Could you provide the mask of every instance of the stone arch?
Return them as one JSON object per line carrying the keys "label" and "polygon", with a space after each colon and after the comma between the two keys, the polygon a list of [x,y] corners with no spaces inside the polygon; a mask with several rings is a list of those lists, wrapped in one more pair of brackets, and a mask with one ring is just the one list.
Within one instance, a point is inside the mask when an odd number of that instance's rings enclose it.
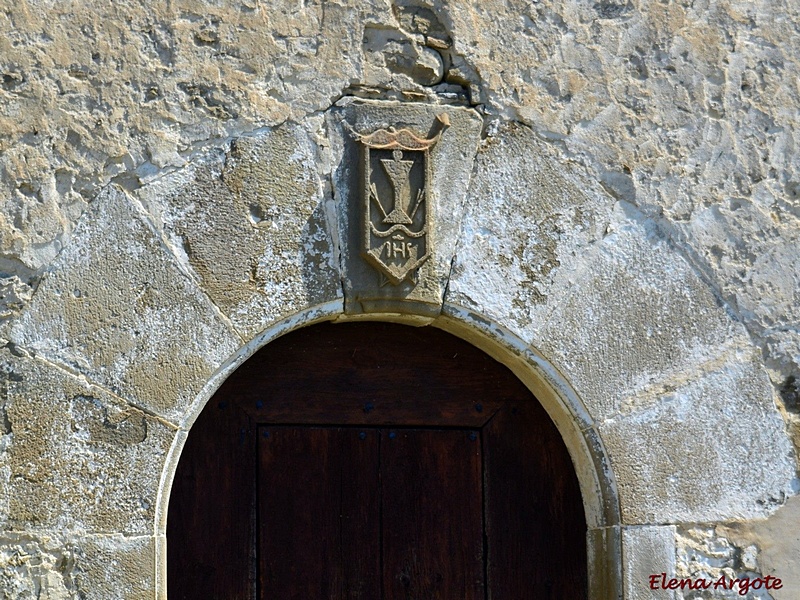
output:
{"label": "stone arch", "polygon": [[[483,140],[483,121],[471,110],[453,107],[357,101],[350,99],[319,117],[242,137],[175,172],[129,192],[112,185],[96,198],[40,285],[27,309],[12,324],[3,360],[6,385],[2,503],[9,540],[72,570],[52,576],[93,597],[163,597],[163,533],[171,472],[193,419],[229,371],[276,335],[319,320],[368,318],[435,325],[470,341],[505,363],[536,393],[560,429],[576,465],[585,498],[596,598],[636,597],[649,572],[669,571],[675,563],[675,524],[764,516],[792,493],[793,455],[763,367],[741,326],[655,224],[626,202],[614,200],[582,173],[572,170],[528,129],[517,124],[493,125]],[[452,126],[435,150],[436,248],[416,289],[400,299],[365,295],[369,277],[353,244],[355,154],[343,123],[363,131],[389,121],[424,130],[444,110]]]}
{"label": "stone arch", "polygon": [[[158,536],[166,539],[166,525],[171,485],[184,443],[194,421],[222,383],[235,369],[261,348],[277,338],[299,328],[325,321],[345,322],[370,320],[396,322],[414,326],[429,325],[442,329],[470,342],[509,368],[534,394],[554,421],[572,458],[581,489],[587,522],[590,557],[590,598],[616,598],[622,594],[621,565],[621,515],[614,476],[601,440],[586,408],[567,380],[539,354],[510,332],[479,315],[464,312],[431,320],[411,314],[374,314],[366,318],[347,318],[338,302],[327,305],[311,307],[270,327],[230,357],[203,389],[187,413],[187,419],[172,444],[160,478],[156,513],[157,517],[156,530]],[[160,591],[166,598],[166,551],[163,545],[158,546],[156,573]]]}

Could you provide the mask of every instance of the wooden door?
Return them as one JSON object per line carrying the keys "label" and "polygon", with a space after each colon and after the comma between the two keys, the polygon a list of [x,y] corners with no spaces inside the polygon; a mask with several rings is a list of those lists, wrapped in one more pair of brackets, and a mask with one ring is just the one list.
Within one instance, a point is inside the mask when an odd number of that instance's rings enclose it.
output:
{"label": "wooden door", "polygon": [[479,438],[473,430],[328,428],[271,426],[260,428],[258,498],[259,591],[264,598],[339,598],[356,599],[457,598],[465,600],[483,600],[484,594],[482,468]]}
{"label": "wooden door", "polygon": [[168,599],[250,600],[327,599],[401,600],[576,599],[586,598],[586,527],[576,476],[558,432],[534,397],[507,369],[472,346],[439,330],[378,323],[313,326],[290,334],[264,347],[225,382],[192,428],[175,477],[168,516]]}

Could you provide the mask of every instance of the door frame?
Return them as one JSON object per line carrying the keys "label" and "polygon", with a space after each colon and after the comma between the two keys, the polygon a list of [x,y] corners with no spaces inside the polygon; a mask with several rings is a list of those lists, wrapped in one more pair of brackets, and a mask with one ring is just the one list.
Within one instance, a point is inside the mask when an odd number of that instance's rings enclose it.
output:
{"label": "door frame", "polygon": [[432,325],[472,344],[508,368],[534,395],[549,415],[558,430],[569,453],[579,482],[587,524],[588,587],[590,600],[620,600],[623,596],[621,515],[617,487],[609,459],[595,424],[584,404],[567,380],[542,354],[496,322],[486,316],[450,306],[445,314],[435,317],[410,314],[375,314],[356,316],[344,315],[342,302],[330,302],[298,313],[273,325],[242,347],[211,377],[195,399],[169,451],[160,479],[156,510],[156,550],[155,563],[157,598],[167,600],[166,561],[166,524],[172,483],[189,430],[211,397],[230,374],[259,349],[279,337],[299,328],[323,322],[381,321],[416,326]]}

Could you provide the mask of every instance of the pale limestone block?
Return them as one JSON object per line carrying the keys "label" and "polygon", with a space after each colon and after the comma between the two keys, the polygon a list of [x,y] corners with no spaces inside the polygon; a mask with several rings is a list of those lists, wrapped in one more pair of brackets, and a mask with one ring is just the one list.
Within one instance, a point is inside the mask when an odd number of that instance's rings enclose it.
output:
{"label": "pale limestone block", "polygon": [[[662,581],[660,576],[663,572],[667,580],[675,577],[676,555],[674,526],[646,526],[644,527],[625,527],[622,531],[622,558],[625,592],[625,600],[672,600],[676,597],[674,590],[660,589]],[[656,589],[650,589],[650,575],[658,575]]]}
{"label": "pale limestone block", "polygon": [[138,195],[163,229],[173,249],[213,301],[232,322],[245,339],[250,339],[274,322],[309,307],[342,298],[340,276],[327,220],[321,178],[317,171],[319,161],[316,143],[301,126],[286,124],[276,128],[234,140],[228,152],[218,151],[137,191]]}
{"label": "pale limestone block", "polygon": [[[735,523],[717,527],[716,532],[719,536],[731,541],[734,548],[748,548],[757,550],[755,558],[756,568],[749,564],[750,571],[755,570],[763,576],[770,576],[781,579],[781,588],[773,589],[770,593],[775,600],[794,600],[800,596],[800,574],[796,566],[800,563],[800,529],[797,525],[800,521],[800,496],[794,496],[767,519]],[[694,565],[693,557],[699,554],[702,558],[706,553],[692,553],[686,552],[686,570],[691,570]],[[690,538],[684,545],[687,549],[691,549]],[[745,552],[734,553],[744,557]]]}
{"label": "pale limestone block", "polygon": [[800,302],[797,297],[800,286],[800,229],[796,221],[779,219],[761,205],[776,205],[780,199],[776,197],[735,198],[723,203],[694,211],[689,221],[681,224],[680,229],[687,243],[703,257],[704,262],[713,265],[722,295],[734,305],[745,324],[765,350],[765,364],[774,371],[774,381],[781,385],[789,375],[800,376],[800,335],[795,324],[800,322]]}
{"label": "pale limestone block", "polygon": [[31,535],[26,533],[6,532],[0,535],[0,590],[3,598],[18,600],[73,600],[79,598],[83,600],[153,600],[155,593],[153,566],[155,558],[153,537],[125,537],[121,535],[70,537],[54,534]]}
{"label": "pale limestone block", "polygon": [[719,521],[767,516],[794,493],[794,453],[783,424],[773,402],[769,380],[756,357],[731,353],[712,369],[692,380],[677,382],[658,392],[643,395],[627,405],[624,412],[600,423],[599,428],[616,476],[624,524]]}
{"label": "pale limestone block", "polygon": [[3,528],[15,530],[36,530],[58,528],[62,530],[145,534],[153,530],[160,474],[176,430],[164,422],[126,404],[82,379],[37,359],[13,356],[7,349],[0,352],[0,388],[3,393],[0,406],[3,416],[4,463],[7,470],[5,503],[1,504],[0,523]]}
{"label": "pale limestone block", "polygon": [[75,586],[85,600],[104,600],[115,599],[126,600],[151,600],[157,597],[156,591],[154,567],[156,558],[156,538],[148,536],[136,537],[124,537],[120,535],[88,536],[77,541],[79,547],[77,565],[80,569],[74,576]]}
{"label": "pale limestone block", "polygon": [[[644,218],[631,206],[621,203],[616,206],[605,236],[583,257],[581,270],[563,303],[554,310],[532,343],[560,369],[582,397],[590,413],[599,421],[615,414],[625,397],[686,372],[695,372],[701,364],[717,359],[725,348],[749,346],[749,342],[742,327],[731,318],[710,289],[675,250],[653,222]],[[772,393],[765,388],[766,398]]]}
{"label": "pale limestone block", "polygon": [[572,292],[589,247],[604,234],[613,200],[577,187],[581,183],[572,180],[568,169],[557,168],[552,153],[526,126],[507,125],[488,137],[481,146],[468,196],[466,210],[447,296],[447,303],[476,311],[497,321],[525,340],[534,339],[555,307]]}
{"label": "pale limestone block", "polygon": [[547,150],[527,128],[510,126],[489,137],[479,153],[446,303],[490,317],[536,347],[567,377],[596,419],[613,413],[625,395],[714,357],[719,346],[749,343],[708,288],[654,226],[626,204],[611,205],[611,199],[589,188],[579,189],[580,179],[567,169],[557,172]]}
{"label": "pale limestone block", "polygon": [[[455,250],[474,158],[483,122],[474,111],[456,107],[359,100],[348,100],[341,103],[327,115],[332,156],[334,196],[339,229],[341,267],[344,277],[345,311],[351,314],[375,312],[412,312],[411,305],[418,314],[436,315],[440,312]],[[418,282],[414,285],[407,281],[395,286],[391,284],[380,286],[380,274],[361,257],[364,234],[362,220],[363,185],[360,147],[350,129],[360,134],[366,134],[389,127],[408,128],[423,137],[435,134],[438,116],[446,114],[450,124],[430,152],[433,180],[427,183],[432,254],[418,270]]]}
{"label": "pale limestone block", "polygon": [[38,289],[29,307],[11,328],[13,342],[82,374],[138,406],[176,422],[204,384],[225,359],[234,353],[241,342],[208,299],[179,267],[174,256],[169,253],[143,213],[122,190],[112,186],[98,199],[74,232],[70,245],[63,251]]}

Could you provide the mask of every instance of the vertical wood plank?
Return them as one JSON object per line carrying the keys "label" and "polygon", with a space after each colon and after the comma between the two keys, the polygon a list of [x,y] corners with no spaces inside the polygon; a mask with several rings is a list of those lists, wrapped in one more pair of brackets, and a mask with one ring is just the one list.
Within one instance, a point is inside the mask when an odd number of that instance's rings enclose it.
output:
{"label": "vertical wood plank", "polygon": [[379,508],[378,503],[378,432],[348,428],[269,427],[259,427],[259,476],[258,487],[260,600],[320,599],[331,600],[377,600],[380,596]]}
{"label": "vertical wood plank", "polygon": [[[197,419],[189,434],[174,478],[167,526],[168,554],[167,567],[169,600],[221,599],[230,600],[255,600],[255,429],[247,415],[227,400],[226,396],[218,394]],[[173,510],[173,502],[178,504]]]}
{"label": "vertical wood plank", "polygon": [[578,600],[587,598],[586,525],[578,482],[571,461],[558,432],[542,407],[537,402],[517,402],[503,408],[483,429],[486,496],[486,514],[488,549],[488,585],[490,598],[524,600]]}
{"label": "vertical wood plank", "polygon": [[384,600],[484,600],[483,533],[481,463],[481,444],[476,432],[460,430],[400,430],[384,431],[381,440],[381,461]]}

